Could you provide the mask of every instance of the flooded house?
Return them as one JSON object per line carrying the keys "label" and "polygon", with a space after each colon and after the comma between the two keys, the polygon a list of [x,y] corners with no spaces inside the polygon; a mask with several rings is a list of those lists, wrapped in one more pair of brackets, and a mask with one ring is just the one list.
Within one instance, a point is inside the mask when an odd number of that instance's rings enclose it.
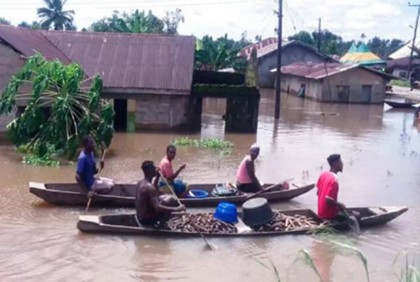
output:
{"label": "flooded house", "polygon": [[[294,64],[282,67],[281,82],[281,87],[283,91],[303,97],[323,102],[342,103],[353,103],[376,104],[383,103],[385,96],[385,85],[392,76],[386,74],[364,66],[356,65],[349,65],[338,63],[313,64],[303,63],[296,63]],[[274,68],[272,73],[277,73]]]}
{"label": "flooded house", "polygon": [[124,130],[127,126],[127,114],[131,113],[135,120],[136,128],[146,128],[155,129],[189,127],[194,120],[188,118],[191,101],[190,97],[193,73],[195,38],[191,36],[177,36],[138,34],[73,32],[63,31],[42,31],[4,26],[0,26],[0,65],[1,89],[7,83],[11,76],[19,70],[25,62],[25,58],[38,52],[50,60],[57,59],[66,64],[73,62],[80,64],[89,78],[99,73],[103,80],[103,86],[102,97],[112,99],[115,112],[114,128],[118,130]]}
{"label": "flooded house", "polygon": [[[134,130],[140,129],[163,130],[186,130],[193,131],[200,130],[203,98],[208,97],[222,97],[227,99],[225,130],[239,132],[255,132],[257,128],[256,122],[258,114],[259,93],[255,87],[248,87],[244,84],[232,83],[229,74],[217,74],[222,77],[223,86],[218,79],[209,80],[207,74],[194,72],[195,37],[158,34],[105,33],[65,31],[41,31],[0,25],[0,89],[3,89],[12,76],[22,68],[27,58],[38,52],[49,60],[59,60],[65,64],[76,63],[81,65],[87,77],[92,77],[98,74],[103,80],[102,97],[112,100],[115,112],[114,129],[126,132],[129,120],[135,126]],[[4,130],[6,124],[14,118],[14,114],[1,118],[0,125]],[[18,112],[26,105],[18,105]]]}
{"label": "flooded house", "polygon": [[[258,79],[258,86],[261,88],[274,88],[275,78],[271,70],[277,67],[277,38],[268,38],[242,49],[240,54],[249,58],[254,48],[257,52],[258,67],[257,65]],[[301,62],[312,63],[335,62],[333,58],[319,52],[315,49],[308,45],[298,41],[284,41],[282,44],[282,66],[288,65]]]}

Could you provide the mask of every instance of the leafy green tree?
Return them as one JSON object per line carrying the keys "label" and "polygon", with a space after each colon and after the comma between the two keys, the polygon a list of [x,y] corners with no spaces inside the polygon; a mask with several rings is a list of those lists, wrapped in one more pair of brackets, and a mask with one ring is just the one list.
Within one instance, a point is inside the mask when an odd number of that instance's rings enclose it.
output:
{"label": "leafy green tree", "polygon": [[370,50],[379,56],[384,59],[386,59],[388,55],[400,47],[403,43],[403,41],[398,39],[394,39],[390,40],[386,39],[382,39],[376,36],[375,37],[369,40],[367,44]]}
{"label": "leafy green tree", "polygon": [[134,33],[164,33],[164,22],[154,15],[149,11],[146,15],[145,11],[140,12],[138,9],[130,14],[126,13],[121,13],[115,10],[111,17],[105,18],[93,23],[90,27],[89,30],[97,32],[111,32]]}
{"label": "leafy green tree", "polygon": [[64,5],[66,4],[66,0],[44,0],[46,7],[39,8],[37,11],[38,16],[42,19],[41,24],[42,29],[49,30],[52,26],[54,30],[73,30],[76,28],[73,24],[74,18],[73,19],[74,14],[75,14],[73,10],[63,10]]}
{"label": "leafy green tree", "polygon": [[0,24],[6,25],[10,25],[11,24],[10,21],[9,21],[3,17],[0,17]]}
{"label": "leafy green tree", "polygon": [[175,11],[167,11],[165,16],[162,20],[164,24],[165,28],[164,29],[165,33],[172,34],[178,34],[178,28],[179,24],[184,22],[184,17],[181,12],[181,11],[182,10],[177,8]]}
{"label": "leafy green tree", "polygon": [[226,68],[233,68],[238,71],[244,72],[247,66],[246,59],[238,56],[240,51],[244,46],[245,44],[228,38],[226,33],[226,35],[215,40],[210,36],[204,36],[201,40],[197,40],[195,58],[195,65],[196,69],[205,70],[209,70],[214,71]]}
{"label": "leafy green tree", "polygon": [[[48,61],[40,55],[36,54],[28,59],[21,71],[11,79],[0,99],[0,114],[10,113],[18,101],[28,104],[23,113],[8,125],[8,134],[11,141],[17,146],[25,146],[30,153],[40,157],[44,157],[51,148],[70,159],[74,157],[82,136],[91,135],[95,137],[97,141],[103,142],[109,147],[113,133],[113,118],[114,114],[112,106],[107,101],[100,99],[100,95],[102,87],[102,79],[98,76],[86,79],[83,69],[77,64],[65,65],[58,61]],[[31,89],[29,93],[25,92],[29,85]]]}
{"label": "leafy green tree", "polygon": [[299,41],[308,45],[314,47],[315,45],[316,44],[314,39],[310,33],[305,31],[301,31],[291,36],[290,37],[289,35],[288,40],[292,41],[293,40]]}
{"label": "leafy green tree", "polygon": [[41,25],[37,21],[33,21],[32,24],[25,22],[27,21],[22,21],[22,22],[18,24],[18,27],[34,29],[34,30],[38,30],[41,29]]}

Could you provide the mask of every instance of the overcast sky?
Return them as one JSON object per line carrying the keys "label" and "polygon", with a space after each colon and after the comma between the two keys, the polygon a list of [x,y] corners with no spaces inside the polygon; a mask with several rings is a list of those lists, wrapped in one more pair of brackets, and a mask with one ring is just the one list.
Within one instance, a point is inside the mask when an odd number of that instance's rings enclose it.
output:
{"label": "overcast sky", "polygon": [[[149,9],[161,18],[167,10],[181,9],[185,17],[185,22],[179,28],[179,33],[187,35],[193,34],[200,37],[206,34],[221,36],[226,33],[231,37],[239,39],[243,31],[247,31],[248,37],[253,39],[256,34],[266,37],[275,35],[274,31],[277,21],[273,12],[278,6],[275,0],[68,0],[65,8],[75,10],[75,23],[78,28],[88,27],[93,21],[111,15],[113,10],[126,11]],[[417,8],[408,7],[408,2],[404,0],[284,0],[284,13],[283,24],[285,37],[301,30],[313,31],[318,26],[318,18],[322,17],[322,27],[342,36],[346,40],[359,39],[363,32],[369,38],[377,35],[383,38],[399,38],[403,40],[411,40],[414,31],[410,25],[414,27]],[[36,9],[44,5],[43,0],[0,0],[0,15],[15,24],[20,22],[37,20]]]}

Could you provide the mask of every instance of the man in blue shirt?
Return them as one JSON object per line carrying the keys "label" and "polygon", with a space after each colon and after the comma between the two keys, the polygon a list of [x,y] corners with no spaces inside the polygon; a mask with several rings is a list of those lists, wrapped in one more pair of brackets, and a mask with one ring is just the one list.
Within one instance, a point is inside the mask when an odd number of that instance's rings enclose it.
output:
{"label": "man in blue shirt", "polygon": [[[110,191],[113,187],[115,185],[112,179],[105,178],[99,177],[95,177],[99,170],[96,166],[96,161],[94,156],[95,146],[95,140],[90,136],[88,136],[83,139],[84,150],[80,154],[78,158],[77,169],[75,178],[79,186],[87,193],[106,193]],[[104,166],[104,163],[101,159],[100,164],[100,169],[102,170]]]}

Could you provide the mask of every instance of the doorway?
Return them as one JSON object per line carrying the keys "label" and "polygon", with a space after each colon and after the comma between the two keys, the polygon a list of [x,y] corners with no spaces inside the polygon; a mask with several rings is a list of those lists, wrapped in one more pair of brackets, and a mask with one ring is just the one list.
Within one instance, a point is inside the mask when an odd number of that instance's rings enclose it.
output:
{"label": "doorway", "polygon": [[127,129],[127,100],[123,99],[115,99],[114,102],[114,110],[115,114],[114,119],[114,129],[117,131],[126,131]]}

